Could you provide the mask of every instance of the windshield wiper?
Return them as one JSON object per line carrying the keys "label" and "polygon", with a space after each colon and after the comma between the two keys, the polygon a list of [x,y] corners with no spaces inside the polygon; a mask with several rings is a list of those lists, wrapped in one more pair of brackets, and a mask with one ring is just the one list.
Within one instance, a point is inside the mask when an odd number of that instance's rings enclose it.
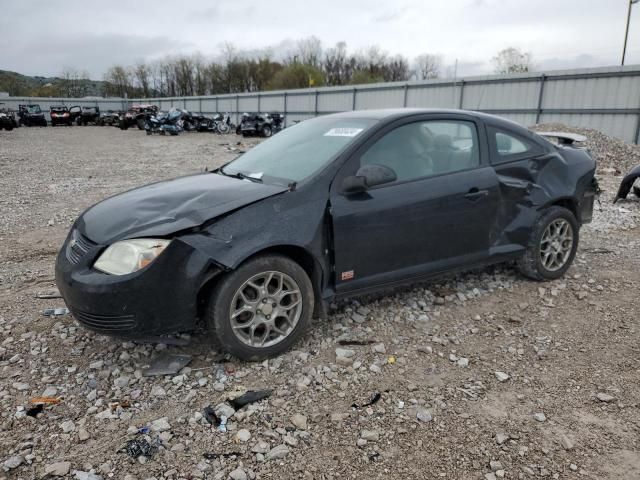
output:
{"label": "windshield wiper", "polygon": [[260,178],[245,174],[246,173],[238,172],[233,174],[225,172],[223,168],[222,168],[217,171],[223,175],[244,180],[249,180],[256,183],[263,183],[263,180]]}

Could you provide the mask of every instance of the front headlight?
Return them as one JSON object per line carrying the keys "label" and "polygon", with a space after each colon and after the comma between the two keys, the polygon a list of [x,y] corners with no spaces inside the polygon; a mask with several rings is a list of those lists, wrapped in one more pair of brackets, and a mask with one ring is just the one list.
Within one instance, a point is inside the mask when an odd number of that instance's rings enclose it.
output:
{"label": "front headlight", "polygon": [[132,273],[141,269],[153,262],[162,252],[170,242],[170,240],[160,239],[152,239],[144,238],[142,239],[134,239],[117,242],[111,245],[103,252],[95,263],[94,268],[108,274],[121,275]]}

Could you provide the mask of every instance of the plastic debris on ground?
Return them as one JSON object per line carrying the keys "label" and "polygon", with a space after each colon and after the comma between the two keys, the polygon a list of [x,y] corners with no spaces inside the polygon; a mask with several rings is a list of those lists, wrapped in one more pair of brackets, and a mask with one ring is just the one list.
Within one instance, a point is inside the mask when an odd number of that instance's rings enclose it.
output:
{"label": "plastic debris on ground", "polygon": [[125,446],[125,450],[128,455],[133,458],[137,458],[141,456],[150,457],[157,451],[157,445],[150,444],[144,437],[139,439],[134,439],[127,441]]}
{"label": "plastic debris on ground", "polygon": [[203,452],[203,457],[208,460],[213,460],[219,458],[224,458],[239,457],[243,454],[241,452],[237,452],[217,453],[205,452],[204,454]]}
{"label": "plastic debris on ground", "polygon": [[216,427],[220,426],[221,421],[220,419],[216,414],[214,409],[211,405],[204,408],[203,412],[203,416],[208,423]]}
{"label": "plastic debris on ground", "polygon": [[50,290],[52,291],[38,292],[35,296],[35,298],[40,299],[53,299],[62,298],[62,297],[58,290]]}
{"label": "plastic debris on ground", "polygon": [[338,341],[338,344],[342,346],[365,346],[374,344],[377,341],[371,340],[365,340],[347,339],[343,339]]}
{"label": "plastic debris on ground", "polygon": [[70,313],[69,309],[65,307],[60,307],[58,308],[51,308],[43,310],[42,314],[45,316],[52,317],[62,316],[67,315]]}
{"label": "plastic debris on ground", "polygon": [[255,391],[251,390],[247,391],[246,393],[240,396],[228,401],[233,406],[235,410],[238,410],[249,404],[257,402],[270,397],[274,391],[269,389]]}
{"label": "plastic debris on ground", "polygon": [[350,406],[355,409],[368,407],[373,405],[377,403],[381,398],[381,396],[382,396],[380,392],[376,392],[372,397],[369,402],[365,403],[366,404],[359,405],[355,403]]}
{"label": "plastic debris on ground", "polygon": [[150,366],[143,371],[143,375],[147,377],[151,376],[170,375],[177,374],[180,370],[188,365],[193,360],[191,355],[176,354],[164,353],[159,355],[154,359],[152,361]]}

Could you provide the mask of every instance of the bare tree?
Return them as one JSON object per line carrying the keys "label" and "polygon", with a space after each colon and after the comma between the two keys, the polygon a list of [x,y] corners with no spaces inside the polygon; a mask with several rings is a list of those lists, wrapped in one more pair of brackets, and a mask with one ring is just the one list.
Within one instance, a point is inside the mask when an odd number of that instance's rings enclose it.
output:
{"label": "bare tree", "polygon": [[342,41],[326,51],[323,64],[323,68],[328,86],[329,85],[343,85],[349,83],[352,74],[353,66],[349,60],[346,43]]}
{"label": "bare tree", "polygon": [[513,47],[512,47],[501,50],[492,60],[495,73],[501,74],[520,73],[528,72],[533,70],[532,55],[530,52],[525,52]]}
{"label": "bare tree", "polygon": [[320,68],[322,61],[323,50],[321,40],[314,36],[312,36],[299,40],[296,43],[296,47],[293,54],[293,58],[288,62],[290,64],[296,62],[311,66],[316,68]]}
{"label": "bare tree", "polygon": [[151,67],[143,62],[144,61],[139,61],[133,69],[134,76],[136,80],[138,88],[140,88],[143,96],[147,98],[151,96],[150,83],[151,79],[152,71]]}
{"label": "bare tree", "polygon": [[88,72],[86,71],[81,72],[74,68],[70,67],[64,67],[61,76],[62,79],[60,87],[61,92],[64,96],[72,98],[78,98],[86,96],[88,93],[90,80]]}
{"label": "bare tree", "polygon": [[106,95],[122,97],[129,96],[133,93],[132,73],[125,67],[120,65],[115,65],[108,70],[104,77],[105,83],[105,93]]}
{"label": "bare tree", "polygon": [[425,80],[438,78],[440,75],[440,71],[442,64],[442,57],[437,55],[426,53],[424,53],[415,58],[415,73],[418,80]]}

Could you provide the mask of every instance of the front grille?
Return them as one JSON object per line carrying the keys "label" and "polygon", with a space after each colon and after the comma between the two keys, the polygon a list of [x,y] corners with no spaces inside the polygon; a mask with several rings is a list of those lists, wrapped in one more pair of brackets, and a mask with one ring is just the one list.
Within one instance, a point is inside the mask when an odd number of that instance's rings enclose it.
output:
{"label": "front grille", "polygon": [[67,247],[67,259],[73,264],[78,264],[87,253],[97,246],[97,245],[76,230],[72,234],[72,238]]}
{"label": "front grille", "polygon": [[92,330],[103,332],[124,332],[132,330],[136,327],[135,315],[99,315],[85,312],[72,308],[71,313],[78,322]]}

